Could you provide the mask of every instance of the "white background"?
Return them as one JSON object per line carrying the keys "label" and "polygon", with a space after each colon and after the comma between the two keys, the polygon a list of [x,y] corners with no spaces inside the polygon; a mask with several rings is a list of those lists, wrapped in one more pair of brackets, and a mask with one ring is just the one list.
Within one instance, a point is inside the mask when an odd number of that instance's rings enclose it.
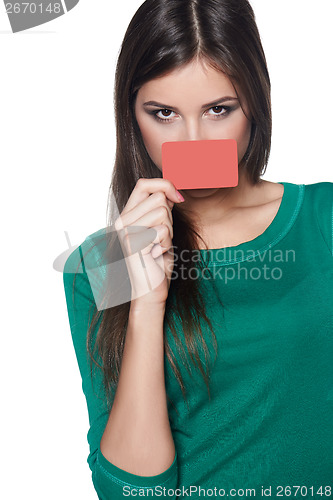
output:
{"label": "white background", "polygon": [[[86,460],[89,452],[86,437],[88,430],[88,416],[70,332],[61,273],[55,271],[52,266],[54,259],[67,248],[64,231],[68,231],[72,245],[81,243],[87,235],[105,226],[107,199],[115,151],[115,136],[113,106],[113,87],[116,58],[127,26],[142,0],[121,2],[82,0],[69,14],[38,27],[13,35],[2,4],[0,8],[0,49],[1,59],[0,98],[2,254],[3,266],[1,276],[3,295],[1,380],[2,384],[1,441],[2,478],[0,496],[5,499],[82,500],[97,499]],[[252,0],[267,59],[272,85],[273,129],[271,158],[264,178],[273,182],[283,181],[307,184],[333,180],[332,159],[332,74],[331,70],[333,1],[329,0]]]}

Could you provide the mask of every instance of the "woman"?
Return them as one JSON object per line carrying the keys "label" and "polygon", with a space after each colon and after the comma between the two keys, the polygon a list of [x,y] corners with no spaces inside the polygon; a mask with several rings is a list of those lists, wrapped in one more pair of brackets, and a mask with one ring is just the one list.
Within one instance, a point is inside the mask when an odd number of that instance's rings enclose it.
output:
{"label": "woman", "polygon": [[[115,201],[106,229],[89,236],[65,263],[64,280],[69,319],[90,420],[88,461],[98,498],[115,500],[129,494],[174,497],[270,495],[332,496],[333,446],[333,268],[332,225],[333,183],[325,182],[307,185],[261,180],[269,158],[271,134],[270,80],[252,8],[247,0],[146,0],[137,11],[127,29],[118,60],[115,85],[115,106],[117,130],[117,151],[110,192]],[[173,183],[162,178],[161,147],[165,141],[237,139],[239,183],[231,188],[181,190],[182,202]],[[126,259],[133,299],[111,306],[109,301],[97,310],[86,256],[102,242],[100,251],[109,258],[117,245],[104,239],[113,223]],[[138,241],[137,226],[156,230],[157,237],[142,249],[140,258],[133,248]],[[110,279],[105,294],[123,285]],[[142,293],[148,275],[153,286]]]}

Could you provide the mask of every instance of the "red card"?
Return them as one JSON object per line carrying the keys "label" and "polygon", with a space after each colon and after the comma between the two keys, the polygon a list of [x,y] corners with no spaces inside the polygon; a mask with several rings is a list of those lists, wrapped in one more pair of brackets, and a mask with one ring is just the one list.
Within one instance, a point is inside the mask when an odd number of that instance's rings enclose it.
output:
{"label": "red card", "polygon": [[237,143],[236,139],[222,139],[220,140],[186,141],[166,142],[162,144],[162,170],[163,178],[171,180],[177,189],[187,189],[233,187],[238,186],[238,166]]}

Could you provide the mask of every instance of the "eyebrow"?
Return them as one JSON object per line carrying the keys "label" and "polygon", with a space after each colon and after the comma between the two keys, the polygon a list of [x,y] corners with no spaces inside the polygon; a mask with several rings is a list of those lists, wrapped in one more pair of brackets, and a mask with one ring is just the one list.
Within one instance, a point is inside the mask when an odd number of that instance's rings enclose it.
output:
{"label": "eyebrow", "polygon": [[[226,97],[221,97],[221,98],[209,103],[203,105],[201,109],[207,108],[208,107],[212,107],[226,101],[238,100],[238,98],[229,96],[224,96]],[[154,101],[148,101],[143,104],[143,106],[152,106],[159,107],[165,109],[173,109],[177,111],[178,112],[179,111],[176,107]]]}

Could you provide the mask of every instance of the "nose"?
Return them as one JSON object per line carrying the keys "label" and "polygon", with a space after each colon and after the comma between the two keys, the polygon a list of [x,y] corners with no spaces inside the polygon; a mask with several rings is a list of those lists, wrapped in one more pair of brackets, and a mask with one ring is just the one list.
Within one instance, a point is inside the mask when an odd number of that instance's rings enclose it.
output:
{"label": "nose", "polygon": [[196,141],[205,140],[206,138],[201,124],[194,120],[184,125],[184,132],[182,135],[183,138],[179,140],[188,141]]}

